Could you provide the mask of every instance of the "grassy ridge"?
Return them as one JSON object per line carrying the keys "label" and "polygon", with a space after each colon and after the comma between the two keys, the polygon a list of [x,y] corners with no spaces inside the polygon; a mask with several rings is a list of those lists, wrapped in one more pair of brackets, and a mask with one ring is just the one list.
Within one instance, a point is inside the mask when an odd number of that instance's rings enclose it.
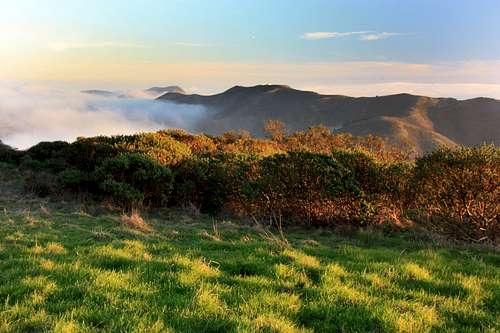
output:
{"label": "grassy ridge", "polygon": [[357,233],[354,237],[337,236],[329,230],[292,228],[284,230],[289,244],[258,227],[235,221],[219,221],[172,212],[145,217],[147,232],[127,227],[116,215],[93,215],[42,209],[29,212],[12,209],[0,213],[0,332],[80,331],[147,332],[353,332],[358,331],[393,332],[495,332],[500,330],[500,255],[496,252],[472,247],[462,248],[417,239],[408,233],[395,237],[366,232]]}

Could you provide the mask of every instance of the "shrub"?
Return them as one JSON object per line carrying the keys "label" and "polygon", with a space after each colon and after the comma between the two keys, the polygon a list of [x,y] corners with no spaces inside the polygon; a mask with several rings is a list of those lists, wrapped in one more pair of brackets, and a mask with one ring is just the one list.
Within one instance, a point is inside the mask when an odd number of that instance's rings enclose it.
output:
{"label": "shrub", "polygon": [[352,177],[356,180],[357,184],[364,193],[376,194],[381,191],[379,180],[380,168],[375,158],[360,150],[332,150],[332,156],[338,163],[351,172]]}
{"label": "shrub", "polygon": [[251,170],[255,158],[247,155],[225,153],[215,155],[205,155],[185,160],[175,169],[175,185],[174,196],[175,200],[174,204],[181,205],[192,204],[199,208],[202,213],[216,214],[220,212],[227,203],[241,203],[240,192],[241,184]]}
{"label": "shrub", "polygon": [[20,169],[25,170],[30,170],[32,171],[44,169],[43,168],[44,163],[37,160],[33,160],[29,155],[24,155],[20,160]]}
{"label": "shrub", "polygon": [[190,147],[192,153],[196,154],[200,154],[213,153],[217,150],[217,146],[212,138],[208,136],[204,135],[196,135],[187,138],[183,138],[182,142]]}
{"label": "shrub", "polygon": [[166,130],[158,131],[158,134],[168,136],[190,148],[191,152],[194,154],[199,154],[214,153],[217,149],[217,145],[212,137],[204,134],[196,135],[191,134],[183,130],[177,129],[170,129]]}
{"label": "shrub", "polygon": [[57,141],[55,142],[42,142],[30,148],[22,154],[22,158],[20,158],[19,162],[22,168],[36,171],[59,172],[63,170],[68,166],[65,158],[67,150],[69,146],[68,142]]}
{"label": "shrub", "polygon": [[[352,196],[346,204],[350,209],[350,213],[351,218],[360,220],[362,222],[367,223],[376,222],[377,216],[380,220],[381,215],[391,211],[393,215],[402,215],[406,202],[408,186],[408,181],[411,177],[412,167],[409,163],[403,162],[382,162],[373,155],[358,148],[348,150],[334,150],[332,153],[333,158],[352,173],[352,176],[359,187],[360,191],[357,195]],[[381,220],[386,220],[383,216]]]}
{"label": "shrub", "polygon": [[19,164],[21,159],[23,155],[23,152],[21,152],[9,146],[4,144],[0,141],[0,162],[2,163],[15,164]]}
{"label": "shrub", "polygon": [[413,165],[407,162],[399,162],[397,163],[385,163],[380,165],[380,167],[377,180],[380,193],[384,195],[386,200],[386,205],[396,206],[401,210],[409,204],[409,200],[408,193],[410,189],[410,182],[413,172]]}
{"label": "shrub", "polygon": [[25,153],[34,160],[42,162],[46,161],[52,158],[60,158],[65,149],[71,145],[69,143],[61,141],[56,141],[54,142],[41,142],[34,146],[30,148]]}
{"label": "shrub", "polygon": [[193,135],[181,130],[168,130],[155,133],[106,137],[80,138],[72,144],[61,142],[43,142],[22,153],[0,143],[0,162],[16,163],[25,174],[26,188],[42,196],[59,193],[62,189],[108,196],[128,210],[140,206],[161,206],[167,204],[177,206],[192,206],[204,213],[215,214],[224,211],[244,213],[276,221],[301,222],[326,225],[336,223],[364,224],[412,216],[429,222],[433,230],[467,240],[497,240],[500,233],[500,150],[491,145],[474,148],[441,149],[418,159],[415,164],[408,162],[405,151],[390,145],[386,140],[373,136],[357,137],[347,133],[337,133],[324,126],[314,126],[305,131],[287,136],[280,122],[268,123],[269,139],[252,138],[247,131],[231,131],[219,136]]}
{"label": "shrub", "polygon": [[345,168],[330,156],[306,152],[292,152],[287,154],[278,154],[262,159],[259,165],[258,176],[255,180],[250,180],[244,187],[247,200],[252,203],[255,211],[260,216],[279,220],[283,219],[294,220],[300,220],[311,224],[329,224],[343,215],[338,203],[349,194],[357,195],[360,191],[349,170]]}
{"label": "shrub", "polygon": [[257,139],[249,138],[243,139],[243,138],[238,140],[233,144],[228,147],[228,146],[221,147],[227,151],[229,147],[232,151],[252,155],[256,155],[262,157],[270,156],[279,153],[285,153],[285,151],[280,148],[280,144],[274,141],[265,139]]}
{"label": "shrub", "polygon": [[286,127],[284,123],[282,121],[278,120],[268,120],[265,125],[264,130],[268,137],[275,141],[279,142],[283,141],[286,135]]}
{"label": "shrub", "polygon": [[100,185],[101,190],[111,198],[117,204],[129,210],[131,210],[141,206],[144,204],[145,197],[143,193],[139,190],[133,186],[123,181],[118,181],[111,179],[104,179]]}
{"label": "shrub", "polygon": [[30,171],[25,175],[24,184],[24,188],[27,192],[31,192],[41,197],[45,197],[59,193],[59,186],[58,188],[57,177],[53,173],[45,171]]}
{"label": "shrub", "polygon": [[91,190],[95,189],[95,182],[91,174],[90,174],[78,169],[70,168],[72,169],[67,169],[58,174],[58,183],[64,188],[76,191],[82,191]]}
{"label": "shrub", "polygon": [[434,228],[462,239],[471,240],[494,240],[500,233],[500,150],[491,145],[485,145],[480,147],[451,149],[443,148],[417,159],[412,182],[412,190],[413,207],[420,213],[427,215]]}
{"label": "shrub", "polygon": [[101,190],[120,204],[126,208],[132,208],[138,206],[160,206],[166,204],[172,189],[173,178],[170,169],[147,157],[137,154],[121,154],[116,157],[106,160],[95,170],[95,179],[99,182]]}
{"label": "shrub", "polygon": [[114,144],[112,145],[114,150],[118,153],[136,153],[141,154],[155,160],[161,164],[167,166],[174,166],[192,154],[189,146],[172,138],[169,134],[161,133],[148,133],[126,136],[113,137]]}
{"label": "shrub", "polygon": [[407,150],[390,144],[388,140],[373,135],[361,136],[355,136],[345,132],[335,133],[329,128],[323,125],[312,126],[306,131],[298,131],[287,137],[283,144],[286,151],[309,151],[319,153],[328,154],[333,150],[356,150],[368,153],[381,161],[396,161],[407,160],[409,154]]}
{"label": "shrub", "polygon": [[86,172],[90,172],[94,171],[95,167],[107,159],[114,157],[118,154],[113,148],[111,142],[111,138],[100,136],[102,137],[86,138],[78,138],[78,140],[72,143],[71,146],[66,149],[65,158],[70,166]]}

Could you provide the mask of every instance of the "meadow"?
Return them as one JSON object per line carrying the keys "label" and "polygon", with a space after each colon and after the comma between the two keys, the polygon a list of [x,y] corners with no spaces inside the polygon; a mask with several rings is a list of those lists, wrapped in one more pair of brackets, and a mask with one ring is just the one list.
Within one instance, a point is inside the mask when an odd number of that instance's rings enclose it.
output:
{"label": "meadow", "polygon": [[338,332],[497,332],[500,328],[500,255],[493,249],[459,245],[423,238],[412,232],[392,236],[374,231],[357,231],[341,236],[329,229],[307,229],[296,227],[284,230],[282,235],[262,226],[228,220],[220,220],[173,211],[144,217],[144,224],[128,223],[126,217],[115,214],[96,214],[79,211],[51,210],[43,205],[43,209],[4,211],[0,218],[0,332]]}

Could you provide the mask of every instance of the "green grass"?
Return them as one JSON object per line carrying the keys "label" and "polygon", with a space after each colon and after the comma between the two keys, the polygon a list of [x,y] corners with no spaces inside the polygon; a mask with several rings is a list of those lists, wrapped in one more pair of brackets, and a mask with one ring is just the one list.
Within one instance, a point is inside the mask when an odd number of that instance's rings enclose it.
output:
{"label": "green grass", "polygon": [[118,216],[106,215],[96,217],[85,214],[37,211],[33,214],[17,210],[0,212],[0,332],[95,332],[366,332],[500,332],[500,254],[493,250],[439,244],[412,238],[412,234],[393,236],[372,232],[359,232],[349,237],[336,235],[328,230],[291,229],[285,231],[289,246],[254,227],[243,223],[218,221],[216,229],[209,218],[194,218],[174,212],[169,215],[145,218],[152,228],[151,232],[142,232],[120,225]]}

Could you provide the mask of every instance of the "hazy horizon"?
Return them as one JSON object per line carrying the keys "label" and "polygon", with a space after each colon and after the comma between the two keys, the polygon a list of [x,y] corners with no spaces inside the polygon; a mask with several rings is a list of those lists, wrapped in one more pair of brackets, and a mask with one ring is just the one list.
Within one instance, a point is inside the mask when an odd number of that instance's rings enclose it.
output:
{"label": "hazy horizon", "polygon": [[348,1],[240,1],[236,3],[224,0],[210,2],[198,1],[127,1],[126,5],[119,1],[78,0],[67,2],[48,0],[42,6],[35,0],[14,1],[1,1],[3,15],[9,19],[0,21],[0,81],[36,84],[76,86],[82,89],[106,88],[133,89],[158,85],[179,85],[189,92],[207,94],[220,92],[234,85],[250,85],[270,83],[287,84],[298,89],[312,90],[322,93],[356,96],[371,96],[405,92],[435,97],[453,97],[461,99],[479,96],[500,98],[500,44],[496,41],[500,30],[497,20],[500,15],[500,3],[492,0],[478,1],[406,1],[402,4],[391,0],[371,1],[364,0]]}

